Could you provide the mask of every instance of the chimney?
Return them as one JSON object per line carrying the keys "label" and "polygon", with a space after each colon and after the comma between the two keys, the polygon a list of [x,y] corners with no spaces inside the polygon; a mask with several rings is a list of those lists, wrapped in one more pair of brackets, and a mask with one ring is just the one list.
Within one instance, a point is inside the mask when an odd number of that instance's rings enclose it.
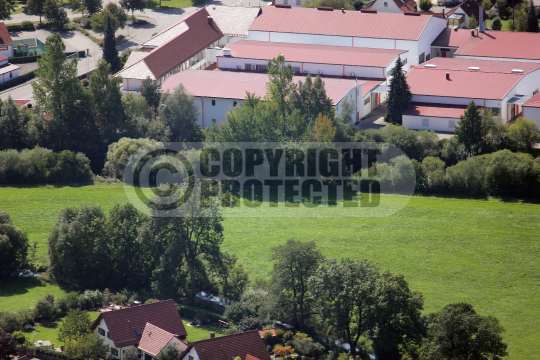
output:
{"label": "chimney", "polygon": [[208,16],[207,18],[208,20],[208,24],[212,26],[213,24],[213,20],[212,16]]}
{"label": "chimney", "polygon": [[213,331],[211,332],[210,333],[210,338],[213,339],[215,338],[215,332]]}
{"label": "chimney", "polygon": [[475,36],[475,30],[473,29],[471,29],[471,36]]}
{"label": "chimney", "polygon": [[484,25],[483,13],[484,13],[482,5],[479,5],[479,16],[478,20],[479,26],[479,31],[482,32],[485,30]]}
{"label": "chimney", "polygon": [[342,13],[345,13],[345,9],[343,8],[341,8]]}
{"label": "chimney", "polygon": [[223,48],[223,56],[225,56],[230,57],[231,55],[231,50],[228,48]]}
{"label": "chimney", "polygon": [[446,72],[446,80],[450,80],[450,72]]}

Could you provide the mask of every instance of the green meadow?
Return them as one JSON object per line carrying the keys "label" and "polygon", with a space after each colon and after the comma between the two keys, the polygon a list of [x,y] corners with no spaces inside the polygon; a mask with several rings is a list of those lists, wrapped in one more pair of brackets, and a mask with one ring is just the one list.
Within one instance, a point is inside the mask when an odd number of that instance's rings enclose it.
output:
{"label": "green meadow", "polygon": [[[472,303],[480,314],[497,316],[507,330],[504,337],[509,346],[510,359],[534,359],[540,351],[540,244],[538,238],[540,231],[540,205],[516,202],[503,202],[493,199],[457,199],[415,196],[401,209],[404,198],[399,196],[385,196],[385,202],[400,209],[391,216],[373,217],[305,217],[301,216],[263,217],[256,212],[254,217],[247,217],[249,210],[239,210],[242,217],[226,217],[224,222],[225,234],[224,250],[236,254],[249,269],[251,278],[267,277],[272,265],[269,258],[270,249],[290,238],[305,241],[314,241],[327,257],[367,258],[381,267],[406,276],[412,289],[422,292],[425,299],[425,312],[433,312],[452,302],[466,301]],[[89,186],[0,187],[0,210],[9,212],[14,223],[27,233],[31,242],[38,241],[37,258],[43,262],[47,261],[47,235],[61,208],[88,203],[100,204],[106,212],[116,204],[128,202],[122,184],[97,184]],[[58,296],[67,290],[48,283],[38,286],[30,281],[18,284],[0,284],[0,310],[12,310],[29,306],[49,292]]]}

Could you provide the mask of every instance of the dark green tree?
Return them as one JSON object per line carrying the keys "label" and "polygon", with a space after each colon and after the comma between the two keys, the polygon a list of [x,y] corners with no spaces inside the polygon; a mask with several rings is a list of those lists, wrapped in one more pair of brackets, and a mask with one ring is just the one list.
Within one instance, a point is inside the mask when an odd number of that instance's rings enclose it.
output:
{"label": "dark green tree", "polygon": [[464,145],[469,155],[470,156],[474,156],[480,153],[484,144],[483,137],[485,132],[483,126],[482,117],[478,109],[473,100],[471,100],[464,115],[460,116],[459,124],[455,129],[455,133],[458,141]]}
{"label": "dark green tree", "polygon": [[398,56],[395,66],[390,74],[392,78],[390,81],[387,105],[387,120],[398,125],[402,123],[402,113],[410,104],[412,97],[408,83],[407,83],[405,74],[403,70],[403,63]]}
{"label": "dark green tree", "polygon": [[139,89],[140,94],[145,98],[147,103],[151,107],[156,108],[160,105],[161,94],[159,91],[160,86],[158,82],[149,78],[148,78],[143,81],[142,85]]}
{"label": "dark green tree", "polygon": [[411,291],[403,275],[395,275],[385,270],[376,282],[373,294],[373,306],[374,310],[371,334],[372,346],[377,359],[399,360],[404,358],[404,352],[409,348],[417,348],[421,343],[423,331],[423,325],[421,319],[421,311],[423,307],[423,298],[419,292]]}
{"label": "dark green tree", "polygon": [[0,120],[0,150],[7,149],[15,149],[19,150],[25,148],[28,141],[28,131],[27,124],[20,108],[13,100],[10,95],[7,100],[1,103]]}
{"label": "dark green tree", "polygon": [[14,340],[12,336],[0,328],[0,359],[11,359],[18,354],[17,348],[19,344]]}
{"label": "dark green tree", "polygon": [[172,93],[168,92],[162,94],[158,109],[158,113],[164,123],[171,131],[171,141],[182,142],[195,142],[203,140],[202,128],[197,124],[199,111],[195,105],[194,99],[185,89],[183,85],[179,85]]}
{"label": "dark green tree", "polygon": [[72,359],[77,360],[95,360],[106,359],[110,347],[104,344],[103,338],[95,334],[86,334],[74,342],[67,344],[65,351],[66,356]]}
{"label": "dark green tree", "polygon": [[14,2],[13,2],[9,0],[4,0],[0,1],[0,20],[7,20],[11,18],[11,12],[15,10]]}
{"label": "dark green tree", "polygon": [[289,240],[286,243],[273,248],[271,257],[274,262],[274,267],[272,273],[272,282],[275,288],[276,293],[280,294],[287,309],[293,325],[302,329],[306,329],[306,321],[313,311],[313,300],[310,296],[310,288],[308,285],[308,279],[316,273],[319,265],[324,258],[320,251],[316,247],[315,242],[305,242]]}
{"label": "dark green tree", "polygon": [[474,15],[473,13],[470,18],[467,27],[468,25],[468,29],[474,29],[478,28],[479,24],[478,21]]}
{"label": "dark green tree", "polygon": [[103,49],[103,57],[110,65],[110,73],[116,73],[120,68],[120,61],[118,56],[118,52],[116,44],[115,32],[112,26],[110,17],[107,17],[106,24],[106,29],[104,38]]}
{"label": "dark green tree", "polygon": [[39,15],[40,19],[40,24],[42,21],[42,15],[44,12],[44,6],[46,1],[44,0],[27,0],[27,3],[26,8],[30,13]]}
{"label": "dark green tree", "polygon": [[84,3],[89,15],[90,16],[91,16],[101,11],[103,7],[102,0],[85,0]]}
{"label": "dark green tree", "polygon": [[136,10],[143,12],[146,7],[146,3],[145,0],[120,0],[120,4],[125,10],[129,12],[130,10],[132,13],[132,19],[133,23],[135,23],[134,12]]}
{"label": "dark green tree", "polygon": [[493,30],[500,31],[502,28],[502,24],[501,20],[498,16],[494,18],[491,25],[492,29]]}
{"label": "dark green tree", "polygon": [[420,10],[424,12],[430,12],[433,5],[431,1],[429,0],[420,0],[419,3]]}
{"label": "dark green tree", "polygon": [[507,356],[507,345],[501,340],[504,329],[496,318],[489,316],[485,317],[477,314],[472,305],[466,303],[448,304],[439,313],[431,314],[427,317],[427,338],[422,348],[422,359],[430,360],[447,359],[480,360],[499,360]]}
{"label": "dark green tree", "polygon": [[93,15],[90,20],[90,24],[92,28],[92,30],[101,34],[105,34],[107,30],[107,23],[109,19],[114,33],[119,29],[123,29],[125,27],[127,20],[127,15],[123,9],[114,3],[110,3],[101,11]]}
{"label": "dark green tree", "polygon": [[25,269],[24,268],[27,264],[28,239],[25,233],[15,226],[13,224],[8,214],[0,210],[0,279],[4,279],[10,277],[14,271]]}
{"label": "dark green tree", "polygon": [[371,318],[373,314],[373,304],[372,297],[378,276],[378,267],[365,260],[355,261],[343,258],[339,260],[329,259],[324,262],[310,279],[309,284],[313,298],[317,302],[320,316],[323,321],[341,340],[350,344],[350,352],[353,357],[359,355],[357,350],[359,341],[362,336],[367,336],[372,329]]}
{"label": "dark green tree", "polygon": [[90,332],[90,328],[92,324],[92,322],[87,312],[83,311],[79,309],[73,309],[68,312],[67,316],[63,319],[62,324],[60,328],[58,333],[58,337],[59,341],[66,342],[74,342]]}
{"label": "dark green tree", "polygon": [[159,354],[156,358],[156,360],[176,360],[178,359],[180,354],[178,350],[173,347],[171,347],[166,350],[159,353]]}
{"label": "dark green tree", "polygon": [[305,79],[305,82],[299,81],[298,85],[294,90],[293,96],[294,108],[299,109],[301,113],[310,124],[313,124],[318,115],[321,114],[328,117],[329,119],[333,120],[334,116],[334,110],[332,106],[332,100],[328,98],[324,87],[324,83],[319,75],[317,75],[314,82],[312,80],[311,75],[308,74]]}
{"label": "dark green tree", "polygon": [[529,0],[529,5],[527,11],[527,30],[525,31],[529,32],[538,33],[539,31],[538,19],[536,15],[536,10],[532,0]]}
{"label": "dark green tree", "polygon": [[44,7],[44,11],[46,19],[52,24],[55,30],[62,30],[64,25],[68,22],[67,11],[62,7],[62,3],[57,0],[46,0]]}
{"label": "dark green tree", "polygon": [[84,205],[79,208],[65,208],[60,214],[48,237],[48,250],[51,275],[58,281],[70,283],[77,283],[81,286],[88,288],[102,287],[109,282],[110,267],[112,260],[110,260],[105,229],[105,216],[99,206]]}

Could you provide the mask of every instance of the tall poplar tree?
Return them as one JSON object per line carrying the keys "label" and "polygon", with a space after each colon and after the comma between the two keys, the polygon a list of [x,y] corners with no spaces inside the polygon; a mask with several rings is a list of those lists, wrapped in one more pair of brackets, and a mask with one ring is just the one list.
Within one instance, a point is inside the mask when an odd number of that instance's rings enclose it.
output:
{"label": "tall poplar tree", "polygon": [[111,73],[114,73],[120,70],[120,61],[118,55],[118,51],[116,46],[116,42],[114,30],[111,23],[111,19],[107,16],[106,29],[104,38],[103,49],[103,58],[110,64],[111,68]]}

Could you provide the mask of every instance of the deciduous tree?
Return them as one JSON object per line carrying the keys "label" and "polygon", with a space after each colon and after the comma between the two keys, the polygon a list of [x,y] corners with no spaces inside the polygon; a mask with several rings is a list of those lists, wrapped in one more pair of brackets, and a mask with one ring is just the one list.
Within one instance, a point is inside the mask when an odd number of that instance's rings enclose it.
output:
{"label": "deciduous tree", "polygon": [[195,142],[203,140],[202,130],[199,124],[197,123],[198,119],[199,111],[195,105],[194,98],[185,89],[183,85],[179,85],[172,93],[168,92],[162,94],[158,109],[158,113],[164,123],[171,131],[171,141],[182,142]]}
{"label": "deciduous tree", "polygon": [[44,8],[46,0],[27,0],[27,4],[26,7],[27,9],[30,13],[39,15],[40,19],[40,24],[42,21],[42,15],[44,12]]}
{"label": "deciduous tree", "polygon": [[479,24],[478,21],[474,15],[473,13],[469,19],[468,25],[468,29],[474,29],[478,28]]}
{"label": "deciduous tree", "polygon": [[146,9],[146,4],[145,0],[120,0],[120,5],[129,12],[130,10],[132,13],[132,19],[133,23],[135,22],[134,13],[135,10],[140,10],[138,11],[144,12],[145,7]]}
{"label": "deciduous tree", "polygon": [[149,78],[148,78],[143,81],[142,85],[139,90],[140,94],[145,98],[147,103],[151,107],[156,108],[160,105],[161,94],[159,91],[160,86],[158,82]]}
{"label": "deciduous tree", "polygon": [[15,10],[15,7],[13,2],[9,0],[1,0],[0,3],[0,20],[6,20],[11,18],[11,12]]}
{"label": "deciduous tree", "polygon": [[[286,65],[284,56],[280,54],[278,57],[273,59],[268,62],[268,69],[269,81],[266,86],[267,88],[267,99],[274,102],[278,105],[283,120],[285,120],[286,116],[290,111],[291,105],[292,104],[294,91],[296,86],[293,82],[294,70],[290,64]],[[286,129],[282,130],[285,134]]]}
{"label": "deciduous tree", "polygon": [[21,109],[13,100],[10,95],[7,100],[1,103],[0,120],[0,150],[7,149],[15,149],[19,150],[24,148],[28,143],[28,123],[22,113]]}
{"label": "deciduous tree", "polygon": [[334,141],[335,136],[336,132],[336,128],[332,125],[332,121],[326,116],[319,114],[315,121],[315,122],[311,136],[313,141],[320,142],[330,142]]}
{"label": "deciduous tree", "polygon": [[521,152],[527,152],[532,153],[535,145],[540,142],[540,132],[534,121],[529,120],[519,117],[513,124],[508,127],[508,139],[511,147],[514,151]]}
{"label": "deciduous tree", "polygon": [[92,324],[88,313],[79,309],[73,309],[68,312],[67,316],[63,319],[62,324],[59,330],[58,337],[59,341],[66,342],[70,343],[75,342],[85,335],[90,333],[90,328]]}
{"label": "deciduous tree", "polygon": [[74,342],[67,344],[65,351],[65,354],[70,358],[76,360],[96,360],[105,359],[109,351],[109,347],[104,343],[102,338],[95,334],[86,334]]}
{"label": "deciduous tree", "polygon": [[460,116],[459,125],[456,127],[455,132],[458,141],[464,145],[469,155],[470,156],[474,156],[480,153],[484,144],[483,137],[485,133],[483,126],[482,117],[478,109],[473,100],[471,100],[464,114]]}
{"label": "deciduous tree", "polygon": [[51,23],[56,30],[61,30],[68,21],[67,13],[65,9],[63,8],[61,3],[57,0],[46,0],[44,7],[44,11],[46,19]]}
{"label": "deciduous tree", "polygon": [[324,83],[319,75],[316,76],[315,81],[312,81],[311,75],[308,74],[305,79],[305,82],[299,81],[298,86],[294,88],[293,99],[294,107],[299,110],[301,113],[310,124],[313,124],[319,114],[326,116],[331,120],[333,120],[334,114],[334,110],[332,106],[332,100],[328,98],[324,87]]}
{"label": "deciduous tree", "polygon": [[0,359],[4,360],[4,359],[8,360],[17,355],[17,347],[18,343],[14,340],[12,336],[0,328]]}
{"label": "deciduous tree", "polygon": [[90,24],[92,28],[92,30],[101,34],[105,34],[107,31],[107,24],[109,20],[113,31],[113,37],[116,31],[125,27],[127,20],[127,15],[123,9],[114,3],[110,3],[101,11],[93,15],[90,20]]}
{"label": "deciduous tree", "polygon": [[0,211],[0,279],[11,277],[12,273],[18,270],[22,270],[27,263],[28,241],[26,234],[13,224],[9,216],[6,212]]}

